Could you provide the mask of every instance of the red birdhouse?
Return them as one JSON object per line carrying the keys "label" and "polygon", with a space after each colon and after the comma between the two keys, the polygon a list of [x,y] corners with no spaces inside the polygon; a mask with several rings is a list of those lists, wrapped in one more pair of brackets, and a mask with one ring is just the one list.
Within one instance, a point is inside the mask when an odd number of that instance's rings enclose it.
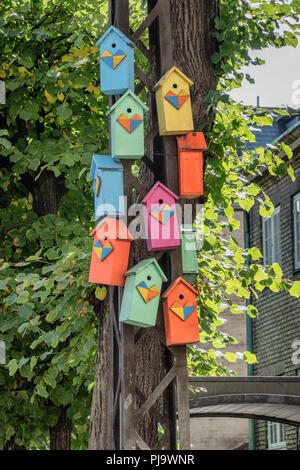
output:
{"label": "red birdhouse", "polygon": [[166,339],[167,346],[171,346],[195,343],[199,341],[199,331],[197,309],[197,291],[180,276],[169,288],[163,295],[163,303],[165,327]]}
{"label": "red birdhouse", "polygon": [[89,278],[89,282],[94,283],[117,286],[124,286],[125,282],[125,278],[124,274],[128,268],[130,245],[133,239],[129,232],[125,223],[121,219],[107,218],[103,219],[91,233],[90,236],[94,237]]}
{"label": "red birdhouse", "polygon": [[187,198],[195,198],[203,195],[203,150],[208,150],[203,132],[192,132],[184,136],[177,137],[178,153],[179,190],[180,197]]}

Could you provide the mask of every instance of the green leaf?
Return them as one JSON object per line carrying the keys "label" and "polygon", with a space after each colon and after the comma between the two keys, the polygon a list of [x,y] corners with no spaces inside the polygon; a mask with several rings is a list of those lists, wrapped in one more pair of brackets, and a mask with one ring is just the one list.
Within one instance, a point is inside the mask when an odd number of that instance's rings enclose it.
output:
{"label": "green leaf", "polygon": [[8,364],[9,371],[9,375],[12,376],[15,374],[18,368],[18,363],[16,359],[12,359]]}
{"label": "green leaf", "polygon": [[64,120],[66,120],[72,116],[72,111],[66,103],[64,103],[62,104],[56,108],[57,114]]}
{"label": "green leaf", "polygon": [[47,398],[49,394],[48,393],[46,389],[42,383],[41,383],[39,384],[38,384],[36,388],[37,392],[41,397],[46,398]]}
{"label": "green leaf", "polygon": [[299,298],[300,296],[300,281],[295,281],[293,285],[289,291],[292,296]]}
{"label": "green leaf", "polygon": [[257,359],[255,354],[253,354],[248,351],[247,350],[244,354],[244,358],[248,364],[253,364],[257,363]]}
{"label": "green leaf", "polygon": [[231,352],[226,352],[225,354],[225,358],[230,362],[235,363],[237,360],[237,358],[235,354]]}

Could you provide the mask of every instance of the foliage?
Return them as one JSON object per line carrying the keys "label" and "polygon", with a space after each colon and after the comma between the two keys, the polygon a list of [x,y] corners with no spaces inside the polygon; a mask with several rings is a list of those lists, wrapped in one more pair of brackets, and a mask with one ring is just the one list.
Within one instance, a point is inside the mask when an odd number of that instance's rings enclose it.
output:
{"label": "foliage", "polygon": [[[96,317],[90,302],[94,290],[88,283],[90,244],[88,234],[93,226],[93,203],[88,171],[93,152],[108,152],[107,98],[99,92],[98,49],[93,45],[103,32],[107,21],[107,1],[68,0],[29,0],[22,2],[6,0],[0,21],[0,79],[5,80],[7,91],[7,105],[0,106],[0,180],[1,206],[0,287],[1,293],[0,338],[6,342],[8,365],[0,367],[0,446],[12,438],[20,448],[47,448],[49,444],[49,428],[57,422],[61,406],[66,406],[73,423],[72,448],[86,448],[96,346]],[[228,242],[223,239],[223,232],[228,229],[232,232],[240,227],[234,216],[233,203],[239,203],[247,212],[258,201],[262,217],[270,215],[273,208],[272,203],[256,184],[248,181],[249,175],[257,175],[265,166],[272,175],[294,174],[288,162],[292,153],[287,146],[280,147],[287,155],[286,159],[279,158],[277,151],[261,149],[247,151],[244,144],[254,140],[249,125],[255,123],[261,126],[271,124],[273,118],[265,112],[233,103],[228,96],[229,90],[252,78],[240,72],[241,66],[250,63],[261,64],[260,60],[250,58],[250,50],[261,49],[268,46],[296,45],[298,30],[293,20],[299,12],[299,0],[294,0],[288,5],[282,1],[261,2],[222,0],[220,17],[215,20],[215,36],[220,48],[213,59],[217,73],[220,77],[218,89],[208,95],[208,121],[202,125],[208,129],[209,154],[205,183],[208,200],[205,206],[205,243],[199,258],[201,285],[199,296],[201,339],[213,345],[208,352],[190,348],[189,364],[193,374],[226,374],[226,368],[216,360],[224,354],[219,349],[236,341],[219,328],[222,324],[221,312],[228,307],[233,314],[246,312],[231,301],[231,294],[246,299],[266,288],[276,291],[283,289],[290,291],[291,295],[299,296],[299,284],[284,279],[279,265],[267,267],[260,265],[261,253],[255,248],[242,250],[232,234]],[[51,171],[66,189],[57,214],[36,214],[33,186],[45,171]],[[144,15],[143,4],[135,0],[131,3],[133,30]],[[224,358],[227,364],[243,358],[249,362],[256,360],[247,352],[241,356],[226,352]],[[137,59],[145,71],[148,66],[138,54]],[[257,313],[254,307],[248,306],[248,314],[254,317]],[[278,30],[282,23],[290,29],[283,33]],[[98,291],[95,296],[102,299],[104,291]]]}

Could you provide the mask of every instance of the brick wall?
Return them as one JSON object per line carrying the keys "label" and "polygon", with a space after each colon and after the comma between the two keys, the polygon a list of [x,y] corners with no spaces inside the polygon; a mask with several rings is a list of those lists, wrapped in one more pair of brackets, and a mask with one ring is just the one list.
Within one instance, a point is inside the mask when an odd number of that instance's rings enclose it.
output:
{"label": "brick wall", "polygon": [[[296,375],[296,367],[292,362],[292,344],[295,339],[300,339],[300,301],[286,293],[274,293],[269,290],[261,293],[258,299],[252,298],[252,303],[258,308],[259,316],[253,322],[253,344],[254,352],[257,356],[258,362],[254,367],[254,375],[265,376],[288,375]],[[280,204],[281,246],[281,253],[283,276],[295,281],[300,279],[300,272],[294,272],[294,243],[293,220],[293,196],[300,191],[300,152],[293,159],[292,165],[295,171],[296,179],[293,183],[288,175],[281,178],[268,176],[262,179],[259,183],[271,200],[276,208]],[[255,205],[250,214],[250,240],[251,246],[257,246],[263,254],[262,238],[262,220],[259,213],[259,206]],[[267,422],[257,421],[255,426],[256,442],[257,449],[267,449]],[[297,431],[295,427],[286,426],[287,444],[287,449],[297,449]]]}

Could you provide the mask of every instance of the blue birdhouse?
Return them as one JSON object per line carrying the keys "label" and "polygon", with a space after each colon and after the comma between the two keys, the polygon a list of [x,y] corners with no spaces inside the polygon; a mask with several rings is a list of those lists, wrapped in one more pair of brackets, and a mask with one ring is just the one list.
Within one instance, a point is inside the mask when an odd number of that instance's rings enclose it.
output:
{"label": "blue birdhouse", "polygon": [[96,44],[100,50],[100,87],[102,92],[107,95],[122,94],[129,90],[134,91],[134,48],[135,46],[123,33],[113,26],[111,26]]}
{"label": "blue birdhouse", "polygon": [[105,216],[120,217],[125,216],[124,199],[123,168],[121,162],[117,160],[113,160],[111,156],[107,155],[94,155],[92,161],[90,172],[90,179],[94,179],[93,184],[95,207],[95,221]]}
{"label": "blue birdhouse", "polygon": [[138,159],[144,157],[144,112],[148,112],[148,108],[130,89],[110,108],[109,112],[111,120],[111,153],[113,158],[130,159]]}

